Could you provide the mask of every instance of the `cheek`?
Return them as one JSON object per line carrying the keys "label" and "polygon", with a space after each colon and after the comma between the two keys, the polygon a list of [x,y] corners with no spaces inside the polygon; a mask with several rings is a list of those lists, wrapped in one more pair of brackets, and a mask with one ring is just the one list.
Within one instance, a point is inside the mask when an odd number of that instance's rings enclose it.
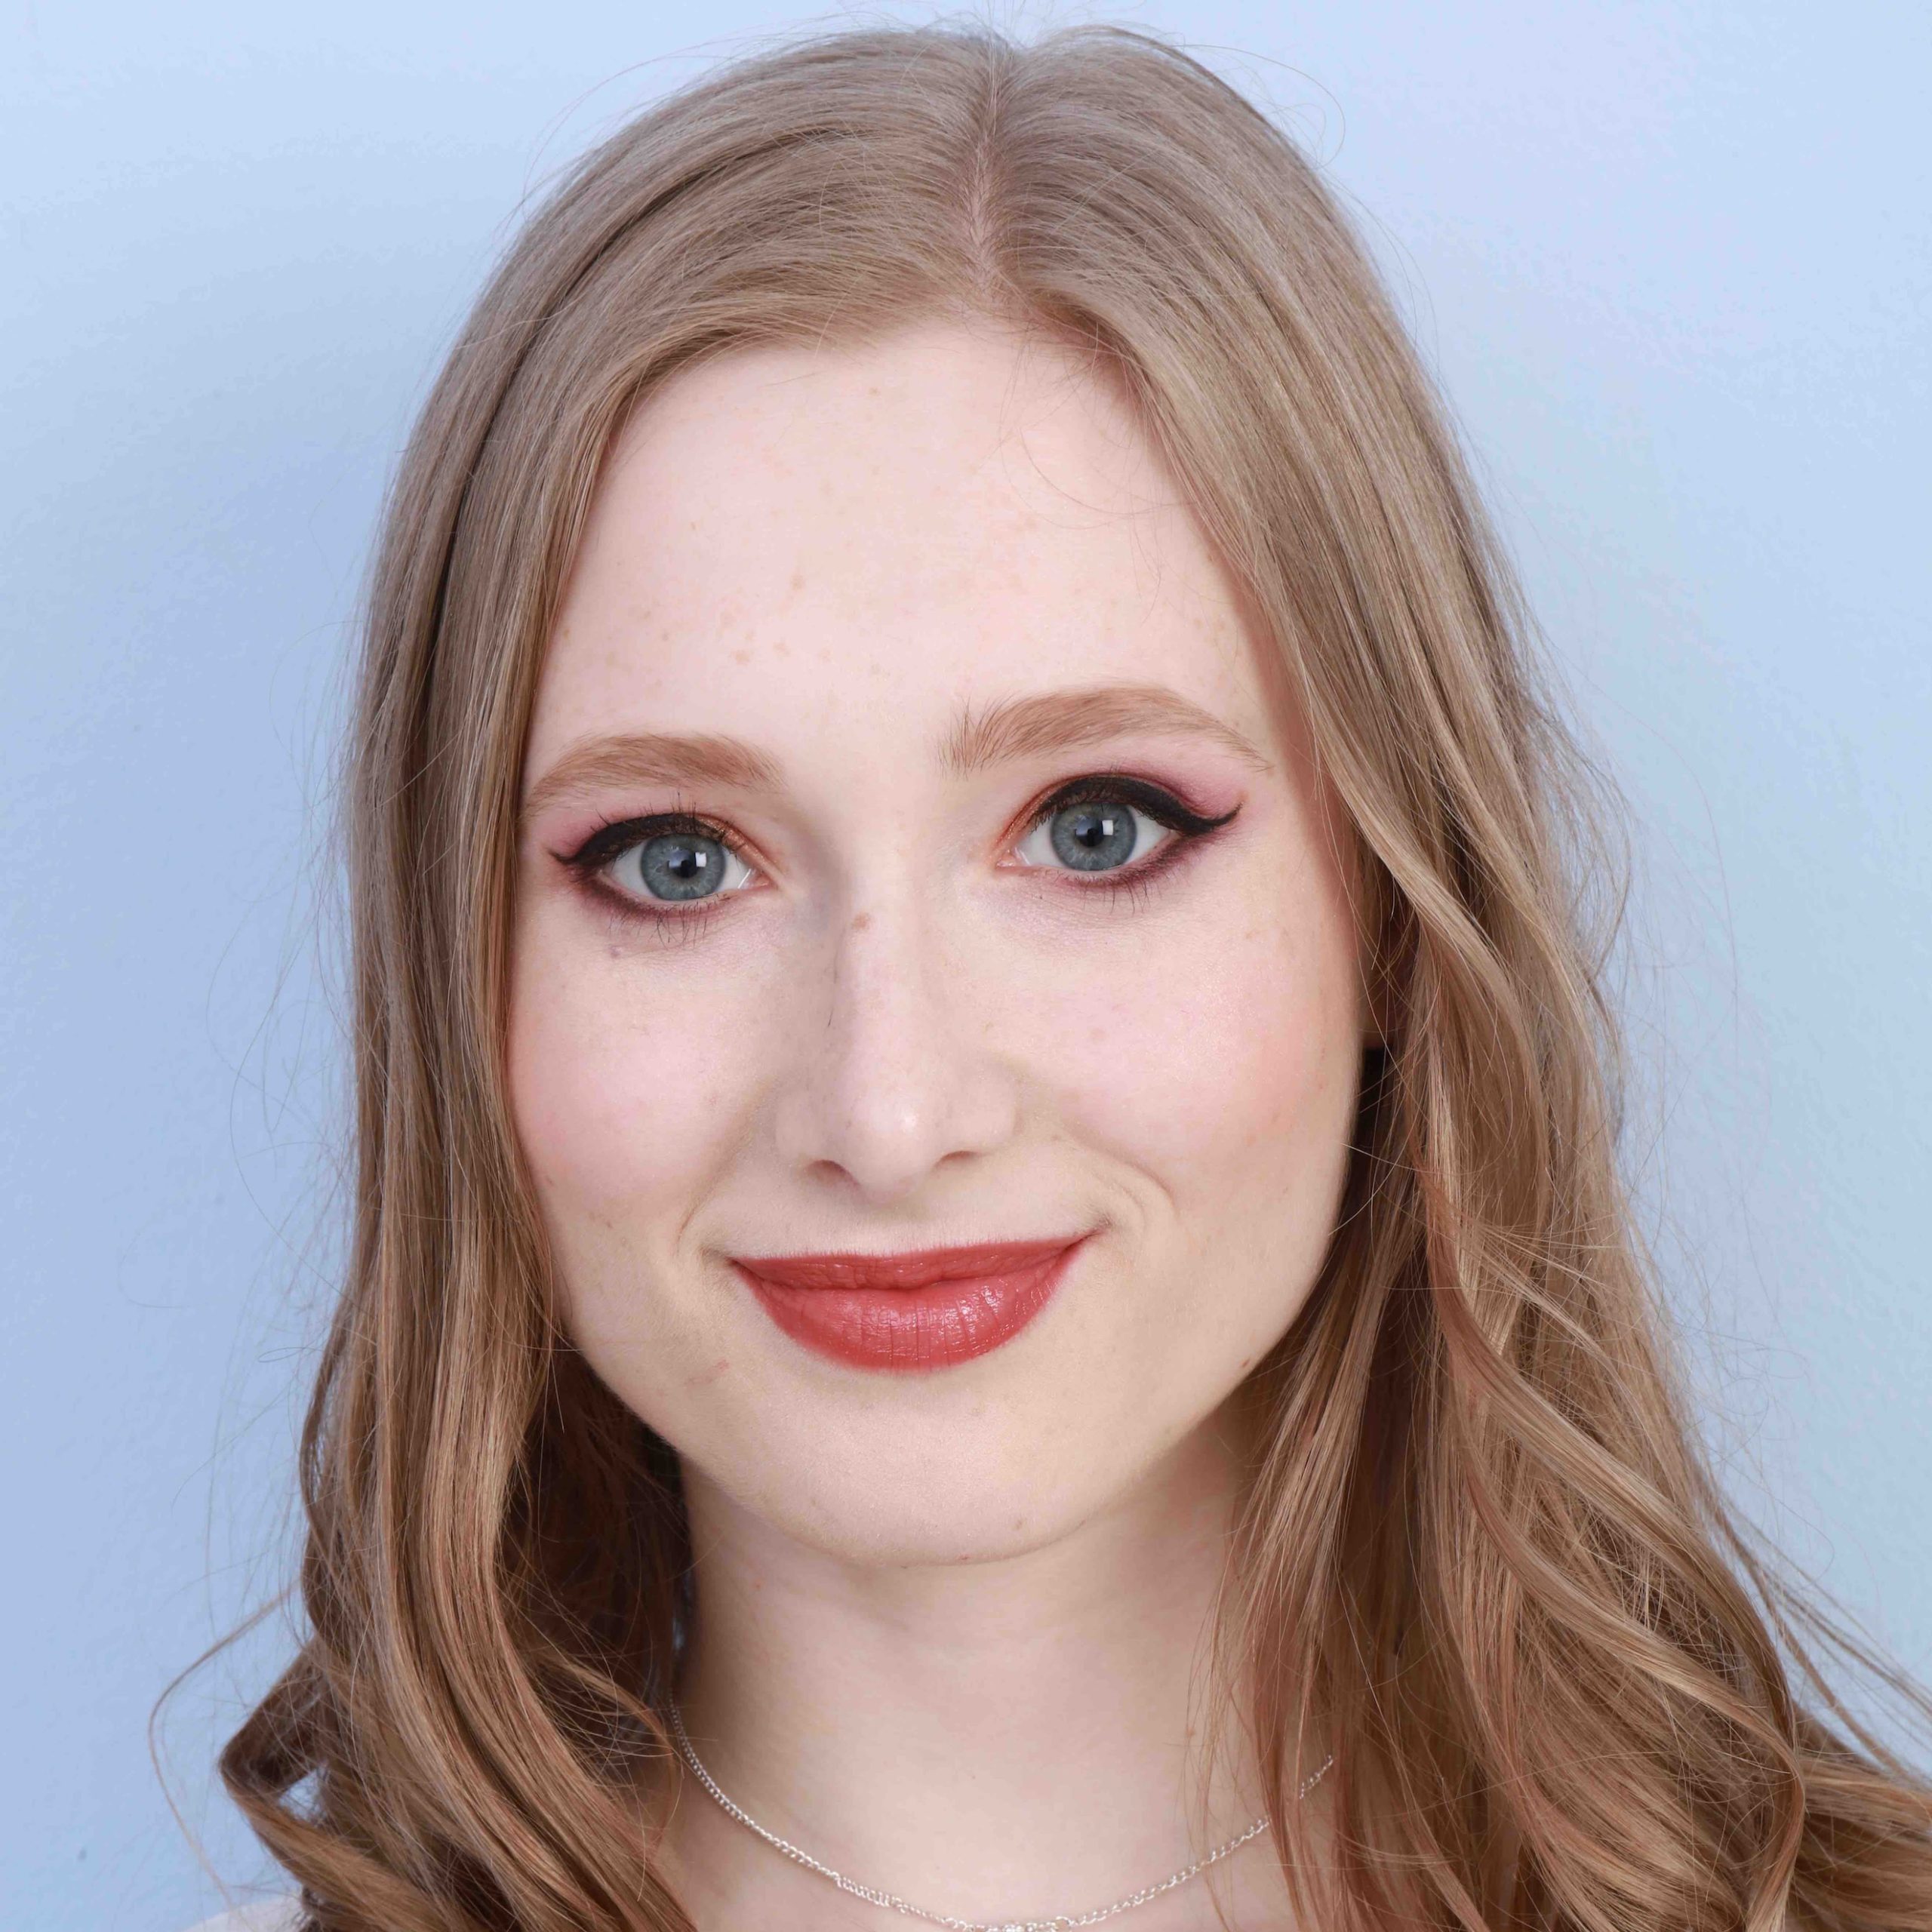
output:
{"label": "cheek", "polygon": [[[1320,1202],[1334,1189],[1352,1120],[1362,1042],[1353,951],[1343,914],[1329,893],[1312,890],[1247,894],[1207,918],[1196,901],[1173,918],[1143,922],[1113,963],[1057,988],[1040,1007],[1032,1058],[1057,1088],[1061,1112],[1079,1139],[1100,1146],[1164,1192],[1178,1211],[1228,1210],[1245,1202]],[[1188,1230],[1198,1239],[1236,1233],[1231,1226]]]}
{"label": "cheek", "polygon": [[540,915],[528,920],[519,933],[508,1045],[512,1104],[523,1149],[566,1257],[590,1229],[631,1240],[674,1229],[737,1142],[766,1046],[724,999],[718,980],[680,990],[678,971],[623,949],[590,950],[552,937]]}

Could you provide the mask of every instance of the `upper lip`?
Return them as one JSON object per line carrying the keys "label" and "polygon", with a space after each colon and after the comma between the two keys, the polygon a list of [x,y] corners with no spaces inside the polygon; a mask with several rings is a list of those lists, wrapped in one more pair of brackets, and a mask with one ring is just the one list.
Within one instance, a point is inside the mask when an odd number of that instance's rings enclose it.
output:
{"label": "upper lip", "polygon": [[827,1253],[733,1257],[737,1267],[761,1279],[783,1287],[823,1289],[913,1289],[946,1281],[971,1279],[1007,1275],[1044,1263],[1086,1238],[1080,1234],[1034,1240],[1003,1241],[891,1254]]}

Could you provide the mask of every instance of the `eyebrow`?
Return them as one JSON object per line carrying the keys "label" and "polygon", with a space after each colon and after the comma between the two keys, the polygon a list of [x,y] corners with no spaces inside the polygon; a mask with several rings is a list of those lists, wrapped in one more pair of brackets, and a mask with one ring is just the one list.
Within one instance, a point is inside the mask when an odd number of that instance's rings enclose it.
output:
{"label": "eyebrow", "polygon": [[526,795],[519,814],[525,824],[558,803],[626,785],[720,786],[743,789],[775,789],[780,782],[780,768],[769,755],[737,740],[721,736],[647,734],[607,736],[580,742],[566,752]]}
{"label": "eyebrow", "polygon": [[961,776],[998,764],[1138,733],[1174,734],[1207,738],[1254,769],[1266,771],[1270,762],[1246,737],[1205,709],[1162,685],[1098,685],[999,701],[977,711],[969,707],[941,746],[941,759],[949,771]]}
{"label": "eyebrow", "polygon": [[[1242,734],[1179,694],[1157,685],[1103,685],[1000,700],[976,710],[969,706],[940,744],[940,763],[954,776],[964,776],[1004,763],[1139,733],[1177,734],[1208,739],[1256,770],[1268,770],[1269,762]],[[527,794],[519,812],[525,825],[557,804],[629,785],[718,786],[744,790],[777,789],[782,782],[781,768],[770,755],[740,740],[723,736],[642,734],[605,736],[580,742],[565,752]]]}

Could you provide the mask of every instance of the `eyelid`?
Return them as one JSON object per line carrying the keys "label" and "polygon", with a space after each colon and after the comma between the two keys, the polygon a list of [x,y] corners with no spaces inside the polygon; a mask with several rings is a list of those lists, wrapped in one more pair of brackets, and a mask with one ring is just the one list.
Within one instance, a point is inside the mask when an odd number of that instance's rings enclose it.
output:
{"label": "eyelid", "polygon": [[760,870],[743,839],[728,828],[701,814],[684,809],[629,816],[610,820],[594,829],[571,852],[555,854],[565,865],[585,874],[600,872],[632,847],[657,836],[682,835],[702,837],[718,841],[754,870]]}
{"label": "eyelid", "polygon": [[[676,928],[690,937],[700,924],[717,915],[724,903],[765,878],[764,869],[739,835],[703,814],[681,808],[611,819],[595,829],[570,852],[552,854],[576,881],[579,889],[612,915],[651,933],[667,934]],[[680,903],[642,897],[617,884],[608,875],[620,857],[654,838],[669,835],[700,837],[719,843],[749,877],[728,890]]]}
{"label": "eyelid", "polygon": [[1167,786],[1123,772],[1100,772],[1084,774],[1055,786],[1027,811],[1018,825],[1021,836],[1032,831],[1054,813],[1074,804],[1117,801],[1127,804],[1186,838],[1197,837],[1231,822],[1240,809],[1238,804],[1218,815],[1204,815],[1194,810]]}

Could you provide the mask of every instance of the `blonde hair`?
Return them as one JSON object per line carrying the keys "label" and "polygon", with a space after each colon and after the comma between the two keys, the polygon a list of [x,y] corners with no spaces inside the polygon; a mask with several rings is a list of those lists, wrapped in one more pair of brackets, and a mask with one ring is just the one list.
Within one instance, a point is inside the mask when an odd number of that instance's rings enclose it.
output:
{"label": "blonde hair", "polygon": [[[747,343],[864,340],[917,316],[1021,325],[1068,343],[1120,380],[1276,645],[1359,848],[1383,1041],[1365,1063],[1352,1180],[1328,1262],[1309,1304],[1250,1385],[1269,1445],[1244,1504],[1216,1654],[1227,1709],[1258,1740],[1284,1869],[1313,1923],[1693,1930],[1932,1926],[1932,1792],[1839,1705],[1805,1647],[1835,1632],[1752,1553],[1701,1459],[1671,1375],[1617,1161],[1616,1064],[1588,774],[1536,684],[1512,589],[1436,398],[1350,229],[1305,159],[1267,118],[1190,57],[1138,33],[1083,27],[1023,47],[979,29],[849,32],[737,63],[658,104],[583,160],[521,231],[450,355],[401,465],[373,577],[349,781],[355,1097],[353,1250],[302,1439],[306,1641],[222,1755],[227,1786],[327,1932],[543,1932],[685,1925],[639,1834],[638,1783],[668,1762],[662,1709],[688,1589],[688,1547],[675,1457],[589,1374],[558,1328],[550,1265],[506,1103],[502,1052],[521,749],[549,623],[606,447],[626,411],[681,366]],[[1327,1863],[1311,1857],[1287,1784],[1310,1737],[1346,1738],[1331,1779]]]}

